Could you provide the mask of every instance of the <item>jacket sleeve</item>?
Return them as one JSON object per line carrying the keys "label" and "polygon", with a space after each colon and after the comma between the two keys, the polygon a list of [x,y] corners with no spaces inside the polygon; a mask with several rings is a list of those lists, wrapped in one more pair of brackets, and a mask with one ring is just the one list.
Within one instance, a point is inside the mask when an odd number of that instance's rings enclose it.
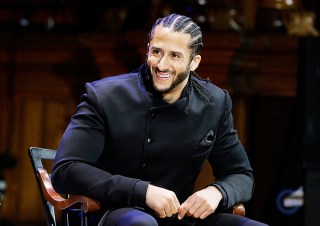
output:
{"label": "jacket sleeve", "polygon": [[81,101],[66,130],[63,135],[58,149],[53,168],[52,177],[52,182],[55,189],[60,193],[77,194],[88,196],[98,200],[105,205],[115,207],[132,206],[145,208],[146,189],[149,183],[135,178],[131,178],[119,175],[114,175],[98,168],[98,162],[103,153],[107,139],[105,133],[105,129],[107,125],[105,125],[104,115],[98,93],[92,84],[87,83],[86,86],[86,93],[81,97]]}
{"label": "jacket sleeve", "polygon": [[237,131],[233,128],[232,106],[232,102],[228,93],[224,90],[224,104],[222,104],[224,111],[222,115],[217,133],[216,143],[214,144],[212,152],[208,159],[212,167],[214,175],[216,179],[212,185],[216,186],[220,190],[223,195],[223,199],[220,204],[219,208],[224,210],[230,208],[236,204],[242,202],[246,202],[251,198],[254,187],[254,182],[252,169],[246,153],[238,138]]}

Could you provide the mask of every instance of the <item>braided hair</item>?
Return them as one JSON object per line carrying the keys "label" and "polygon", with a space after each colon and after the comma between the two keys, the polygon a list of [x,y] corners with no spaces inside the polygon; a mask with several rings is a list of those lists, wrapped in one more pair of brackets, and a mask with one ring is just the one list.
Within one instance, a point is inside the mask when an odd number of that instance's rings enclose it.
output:
{"label": "braided hair", "polygon": [[165,17],[161,18],[160,18],[154,23],[148,36],[148,42],[150,42],[153,36],[154,31],[157,26],[160,25],[164,27],[170,28],[171,30],[175,32],[179,32],[192,35],[191,36],[191,41],[188,46],[192,51],[191,55],[191,59],[196,55],[200,54],[203,46],[202,37],[202,33],[200,27],[194,22],[189,17],[177,14],[172,14]]}

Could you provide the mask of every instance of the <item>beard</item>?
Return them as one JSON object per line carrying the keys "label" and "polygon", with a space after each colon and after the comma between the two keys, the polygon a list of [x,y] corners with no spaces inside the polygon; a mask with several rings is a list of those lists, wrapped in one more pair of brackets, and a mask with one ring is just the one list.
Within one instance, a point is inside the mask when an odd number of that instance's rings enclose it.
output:
{"label": "beard", "polygon": [[185,71],[182,72],[177,75],[176,76],[176,77],[172,82],[170,86],[166,88],[161,88],[157,87],[154,81],[153,80],[153,75],[152,75],[150,67],[149,66],[149,71],[150,75],[155,91],[159,93],[159,94],[163,94],[167,93],[171,91],[184,81],[189,75],[190,73],[190,66],[188,66]]}

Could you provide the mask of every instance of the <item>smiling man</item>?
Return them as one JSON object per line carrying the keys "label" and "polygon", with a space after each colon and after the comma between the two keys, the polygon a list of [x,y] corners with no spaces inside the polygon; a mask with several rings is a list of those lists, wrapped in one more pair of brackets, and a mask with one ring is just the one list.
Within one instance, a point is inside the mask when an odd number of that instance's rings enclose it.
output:
{"label": "smiling man", "polygon": [[173,103],[180,97],[182,92],[188,81],[190,70],[194,71],[198,66],[202,56],[193,54],[188,47],[190,42],[190,34],[186,33],[174,32],[168,27],[156,26],[151,34],[150,41],[148,48],[148,57],[147,62],[151,72],[154,89],[163,95],[163,99],[169,103]]}
{"label": "smiling man", "polygon": [[[252,195],[254,183],[251,167],[245,151],[238,139],[237,133],[233,126],[231,99],[228,92],[199,77],[194,73],[201,60],[202,38],[200,27],[186,16],[173,14],[166,17],[158,19],[150,31],[147,50],[147,61],[137,70],[131,73],[111,77],[86,84],[86,92],[82,95],[80,103],[61,140],[53,169],[52,180],[56,190],[63,193],[87,195],[101,202],[103,209],[91,215],[89,224],[93,226],[168,226],[187,225],[210,226],[261,226],[266,225],[257,221],[223,212],[236,204],[248,201]],[[206,159],[210,162],[216,180],[211,182],[201,190],[194,193],[194,185]]]}

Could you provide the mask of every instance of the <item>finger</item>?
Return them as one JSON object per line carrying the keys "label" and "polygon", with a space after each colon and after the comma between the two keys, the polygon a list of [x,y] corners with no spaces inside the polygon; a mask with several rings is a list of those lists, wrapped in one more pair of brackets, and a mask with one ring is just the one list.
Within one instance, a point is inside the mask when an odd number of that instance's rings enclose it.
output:
{"label": "finger", "polygon": [[190,197],[180,206],[179,210],[178,219],[181,219],[186,215],[193,204],[192,198]]}
{"label": "finger", "polygon": [[212,213],[210,211],[206,211],[202,213],[199,218],[202,219],[204,219],[210,215]]}
{"label": "finger", "polygon": [[177,213],[178,210],[176,206],[175,205],[171,205],[170,208],[171,215]]}
{"label": "finger", "polygon": [[192,195],[189,202],[190,204],[190,206],[187,213],[188,216],[194,216],[194,215],[196,212],[201,206],[201,201],[200,203],[197,197],[196,198],[196,193]]}
{"label": "finger", "polygon": [[172,212],[171,208],[170,207],[164,210],[165,212],[165,216],[167,217],[171,217],[173,213]]}
{"label": "finger", "polygon": [[184,203],[180,206],[178,214],[178,219],[180,220],[184,217],[188,210],[186,207],[186,203]]}
{"label": "finger", "polygon": [[178,209],[178,208],[175,204],[173,199],[172,201],[171,199],[170,204],[168,204],[164,210],[165,210],[166,214],[167,217],[171,217],[173,214],[177,213]]}
{"label": "finger", "polygon": [[157,217],[164,218],[166,217],[166,213],[165,210],[161,210],[155,213],[159,216]]}
{"label": "finger", "polygon": [[208,215],[212,214],[215,210],[215,208],[211,208],[213,207],[207,204],[203,203],[202,203],[198,209],[194,214],[193,217],[203,219],[207,217]]}
{"label": "finger", "polygon": [[187,213],[188,216],[194,216],[197,211],[198,211],[200,207],[199,203],[196,202],[194,203],[193,204],[189,209]]}
{"label": "finger", "polygon": [[206,207],[203,205],[198,206],[194,205],[189,212],[191,215],[192,216],[195,218],[199,218],[203,213],[207,211]]}
{"label": "finger", "polygon": [[170,206],[172,214],[176,214],[179,210],[180,206],[180,204],[176,196],[174,196],[173,201],[172,201]]}

